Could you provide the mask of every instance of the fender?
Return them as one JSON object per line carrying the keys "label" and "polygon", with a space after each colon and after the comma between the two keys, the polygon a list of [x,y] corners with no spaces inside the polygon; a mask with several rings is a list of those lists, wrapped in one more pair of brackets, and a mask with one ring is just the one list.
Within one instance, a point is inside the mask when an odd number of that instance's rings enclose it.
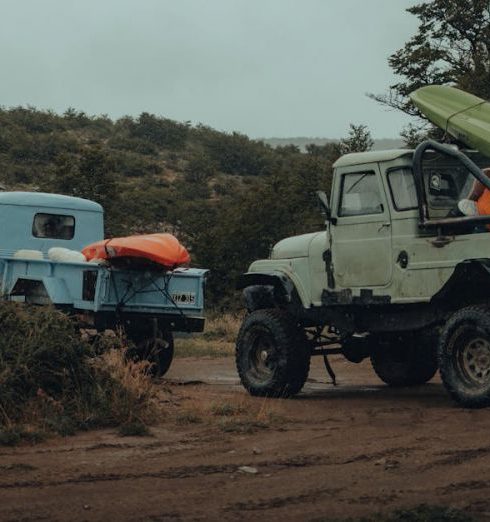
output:
{"label": "fender", "polygon": [[443,308],[451,309],[457,308],[466,303],[484,302],[488,302],[490,295],[490,260],[486,258],[476,259],[466,260],[456,265],[454,272],[439,292],[433,296],[431,302]]}
{"label": "fender", "polygon": [[277,306],[286,307],[291,305],[296,306],[302,306],[302,302],[295,286],[291,279],[283,273],[278,271],[265,272],[251,272],[243,274],[239,277],[235,289],[242,290],[246,306],[249,311]]}

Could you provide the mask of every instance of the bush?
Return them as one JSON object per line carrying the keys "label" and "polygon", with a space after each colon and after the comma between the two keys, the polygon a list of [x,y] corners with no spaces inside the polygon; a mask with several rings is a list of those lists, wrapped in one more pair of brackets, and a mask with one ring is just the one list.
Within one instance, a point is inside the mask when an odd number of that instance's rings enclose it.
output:
{"label": "bush", "polygon": [[0,442],[12,443],[23,438],[19,433],[24,433],[22,426],[33,426],[47,432],[57,432],[63,435],[71,435],[76,429],[98,426],[114,426],[132,422],[147,423],[154,417],[154,389],[148,373],[148,363],[126,361],[125,352],[118,337],[102,338],[95,346],[81,340],[78,329],[71,319],[50,307],[35,307],[12,303],[0,303],[0,324],[2,332],[0,339]]}
{"label": "bush", "polygon": [[157,146],[178,149],[182,149],[185,145],[187,140],[189,127],[188,124],[181,123],[165,118],[155,116],[155,115],[143,112],[136,121],[128,123],[129,131],[131,137],[135,137],[149,142]]}
{"label": "bush", "polygon": [[215,175],[217,170],[216,164],[205,154],[201,152],[193,155],[190,159],[185,169],[185,179],[187,182],[204,183],[211,177]]}

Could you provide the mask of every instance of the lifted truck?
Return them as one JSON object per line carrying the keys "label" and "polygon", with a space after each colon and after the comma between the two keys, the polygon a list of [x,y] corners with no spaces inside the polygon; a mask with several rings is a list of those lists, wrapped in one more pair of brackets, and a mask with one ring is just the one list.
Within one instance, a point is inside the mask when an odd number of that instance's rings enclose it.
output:
{"label": "lifted truck", "polygon": [[142,267],[123,266],[88,262],[70,260],[63,261],[50,259],[48,252],[53,247],[62,247],[80,252],[85,246],[103,239],[103,209],[99,204],[84,199],[52,194],[17,192],[0,192],[0,295],[6,300],[53,306],[77,317],[82,326],[100,331],[121,327],[135,346],[134,356],[139,359],[145,358],[152,362],[152,372],[159,376],[167,372],[173,357],[173,331],[195,332],[204,330],[204,287],[206,270],[179,268],[169,271],[156,264],[148,264]]}
{"label": "lifted truck", "polygon": [[[431,379],[439,368],[444,385],[455,400],[468,407],[490,406],[490,236],[487,229],[490,216],[447,217],[460,199],[467,194],[475,177],[490,188],[490,181],[467,155],[452,146],[430,141],[423,143],[415,150],[397,150],[347,154],[335,163],[330,203],[323,192],[319,194],[326,217],[326,230],[285,239],[275,245],[269,259],[254,262],[238,282],[248,310],[237,339],[236,362],[242,384],[253,395],[280,397],[297,394],[307,379],[311,355],[324,355],[327,370],[331,369],[326,358],[330,354],[341,354],[356,364],[369,357],[376,374],[387,384],[398,386],[419,385]],[[475,161],[485,164],[481,157]]]}

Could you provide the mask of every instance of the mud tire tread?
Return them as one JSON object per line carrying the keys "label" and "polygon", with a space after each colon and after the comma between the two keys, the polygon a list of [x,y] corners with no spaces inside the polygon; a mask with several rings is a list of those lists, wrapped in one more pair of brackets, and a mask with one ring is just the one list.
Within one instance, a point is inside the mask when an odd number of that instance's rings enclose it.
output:
{"label": "mud tire tread", "polygon": [[[300,392],[308,376],[310,363],[310,355],[304,331],[297,324],[294,318],[285,311],[278,309],[261,309],[248,314],[242,324],[236,341],[236,366],[242,384],[249,393],[254,396],[281,398],[291,397]],[[248,371],[249,352],[251,348],[251,335],[257,327],[266,329],[275,342],[276,349],[282,359],[282,364],[277,368],[268,382],[261,385],[249,378]]]}
{"label": "mud tire tread", "polygon": [[442,329],[438,349],[438,362],[442,381],[451,398],[461,405],[468,408],[481,408],[490,406],[490,382],[480,389],[467,387],[463,380],[454,367],[454,346],[452,346],[451,339],[456,330],[466,324],[482,334],[490,338],[490,307],[483,305],[473,305],[461,309],[454,313],[448,320]]}

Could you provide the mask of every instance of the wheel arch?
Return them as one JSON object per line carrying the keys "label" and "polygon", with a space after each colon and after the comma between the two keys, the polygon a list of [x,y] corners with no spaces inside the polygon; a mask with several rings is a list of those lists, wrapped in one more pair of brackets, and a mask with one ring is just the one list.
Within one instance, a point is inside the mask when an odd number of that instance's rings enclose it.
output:
{"label": "wheel arch", "polygon": [[433,297],[431,302],[447,309],[454,309],[469,304],[481,302],[488,302],[490,298],[490,260],[485,258],[483,259],[476,259],[466,260],[458,264],[451,276],[440,290]]}
{"label": "wheel arch", "polygon": [[250,311],[266,308],[271,308],[278,307],[282,308],[299,306],[306,308],[306,304],[302,298],[301,294],[293,280],[285,274],[279,271],[271,272],[251,272],[243,274],[239,277],[236,286],[236,290],[242,290],[246,308]]}
{"label": "wheel arch", "polygon": [[8,293],[8,296],[17,297],[24,297],[27,303],[45,305],[54,303],[52,288],[46,282],[43,277],[41,279],[22,276],[16,279],[11,289]]}

